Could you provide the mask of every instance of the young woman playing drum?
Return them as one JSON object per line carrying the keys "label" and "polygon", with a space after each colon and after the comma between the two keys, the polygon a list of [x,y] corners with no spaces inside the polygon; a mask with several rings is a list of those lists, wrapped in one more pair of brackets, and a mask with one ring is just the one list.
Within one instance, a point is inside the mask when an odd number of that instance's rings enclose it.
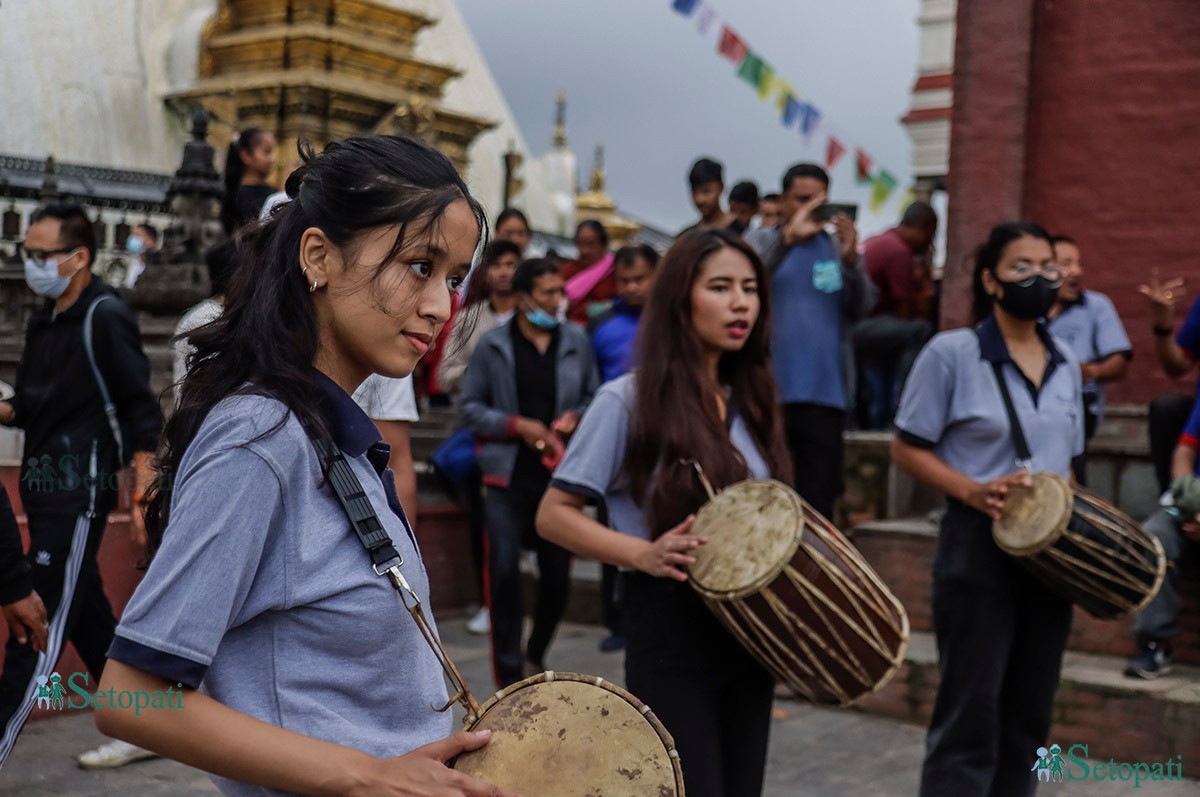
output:
{"label": "young woman playing drum", "polygon": [[350,395],[371,372],[399,378],[410,373],[450,315],[451,295],[466,273],[485,226],[480,208],[447,158],[414,139],[377,136],[345,140],[312,157],[288,181],[289,202],[249,234],[220,319],[191,334],[194,353],[178,407],[165,429],[157,491],[149,502],[147,526],[156,550],[147,574],[124,612],[100,687],[106,693],[159,693],[182,686],[181,708],[97,709],[100,730],[209,772],[225,794],[498,795],[501,791],[443,766],[447,758],[487,743],[488,734],[450,734],[452,717],[429,708],[447,702],[441,667],[385,577],[377,576],[329,482],[314,443],[344,456],[401,557],[400,571],[424,601],[429,584],[415,541],[394,491],[386,444]]}
{"label": "young woman playing drum", "polygon": [[1032,470],[1049,471],[1069,479],[1071,460],[1084,449],[1080,367],[1067,345],[1050,337],[1040,320],[1052,304],[1061,279],[1047,232],[1032,223],[1009,223],[996,227],[976,255],[974,282],[976,328],[948,331],[935,336],[919,356],[903,393],[891,453],[896,464],[949,496],[934,561],[933,610],[941,679],[929,733],[921,783],[921,795],[1032,795],[1037,783],[1030,766],[1049,731],[1052,707],[1071,618],[1071,604],[1034,579],[992,541],[991,526],[1003,509],[1005,496],[1028,479],[1018,460],[997,377],[1002,374],[1032,453]]}
{"label": "young woman playing drum", "polygon": [[[768,359],[769,300],[763,291],[768,276],[756,255],[737,237],[718,230],[682,235],[663,258],[641,322],[637,370],[601,387],[583,418],[541,504],[537,525],[542,535],[575,552],[634,571],[627,574],[626,621],[626,686],[655,712],[677,742],[688,797],[742,797],[761,793],[774,682],[716,619],[686,582],[685,568],[695,560],[688,552],[704,541],[689,535],[694,513],[707,501],[693,463],[698,463],[716,489],[749,478],[790,480],[790,462],[775,404],[776,390]],[[581,509],[591,500],[605,500],[612,530],[587,518]]]}

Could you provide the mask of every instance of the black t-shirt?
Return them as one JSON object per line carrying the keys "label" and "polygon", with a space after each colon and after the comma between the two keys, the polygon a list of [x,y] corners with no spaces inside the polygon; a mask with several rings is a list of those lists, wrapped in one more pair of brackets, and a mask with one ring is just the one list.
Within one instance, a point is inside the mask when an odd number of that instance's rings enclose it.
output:
{"label": "black t-shirt", "polygon": [[[561,333],[556,329],[552,332],[550,344],[544,353],[540,353],[536,347],[521,331],[516,319],[510,323],[514,352],[519,415],[535,419],[549,427],[554,422],[557,399],[557,352]],[[549,481],[550,473],[541,462],[542,455],[522,442],[519,447],[510,487],[514,489],[544,490]]]}
{"label": "black t-shirt", "polygon": [[236,206],[239,219],[238,226],[252,221],[256,221],[267,198],[276,193],[277,189],[268,185],[242,185],[238,187],[236,198]]}

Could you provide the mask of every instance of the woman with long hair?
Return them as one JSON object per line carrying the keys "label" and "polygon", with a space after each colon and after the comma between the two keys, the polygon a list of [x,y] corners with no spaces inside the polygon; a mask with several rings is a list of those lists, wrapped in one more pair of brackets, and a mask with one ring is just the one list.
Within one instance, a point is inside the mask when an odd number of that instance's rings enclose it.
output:
{"label": "woman with long hair", "polygon": [[227,233],[231,235],[247,223],[258,219],[266,199],[276,193],[276,188],[268,183],[275,165],[277,148],[274,134],[262,128],[250,127],[235,135],[227,150],[223,177],[226,191],[222,211],[222,219]]}
{"label": "woman with long hair", "polygon": [[[576,553],[623,567],[626,572],[626,687],[653,708],[677,743],[689,797],[749,797],[762,791],[774,680],[713,616],[687,582],[686,566],[695,561],[689,552],[705,541],[690,534],[694,513],[708,500],[692,464],[697,462],[716,489],[749,478],[791,480],[791,465],[775,400],[776,390],[769,359],[770,301],[764,289],[769,279],[760,260],[740,238],[724,231],[710,230],[681,235],[663,258],[640,324],[636,370],[601,387],[578,428],[542,502],[538,517],[538,533]],[[586,503],[603,500],[608,508],[610,529],[588,518],[582,510]]]}
{"label": "woman with long hair", "polygon": [[[940,681],[929,732],[921,782],[921,795],[1032,795],[1038,781],[1030,766],[1046,739],[1071,619],[1071,604],[1038,581],[995,544],[991,530],[1010,493],[1028,485],[1028,470],[1052,472],[1069,479],[1072,459],[1084,449],[1081,369],[1068,344],[1049,335],[1042,320],[1052,305],[1062,278],[1048,233],[1036,224],[1016,222],[997,225],[976,254],[973,282],[975,328],[940,332],[921,352],[906,383],[898,412],[891,456],[895,464],[948,497],[933,564],[933,618],[938,647]],[[1002,387],[1006,389],[1032,460],[1020,463]]]}
{"label": "woman with long hair", "polygon": [[221,316],[189,335],[195,349],[160,447],[159,476],[148,501],[147,526],[154,554],[146,575],[124,612],[102,681],[103,694],[148,694],[173,710],[108,707],[95,713],[100,730],[211,773],[225,794],[495,795],[496,790],[444,767],[447,758],[486,743],[487,734],[450,734],[452,718],[430,708],[447,700],[439,663],[386,579],[378,576],[327,476],[334,457],[347,463],[401,560],[400,570],[424,602],[429,583],[414,537],[393,488],[387,445],[350,396],[371,373],[400,378],[410,373],[450,314],[451,294],[465,275],[486,225],[480,208],[447,158],[414,138],[370,136],[333,143],[320,155],[304,152],[304,165],[287,180],[290,200],[244,238]]}

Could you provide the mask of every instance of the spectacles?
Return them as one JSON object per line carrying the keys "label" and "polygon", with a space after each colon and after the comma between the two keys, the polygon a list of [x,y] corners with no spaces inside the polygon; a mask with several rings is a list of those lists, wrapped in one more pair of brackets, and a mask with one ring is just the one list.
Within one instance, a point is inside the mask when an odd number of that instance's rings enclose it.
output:
{"label": "spectacles", "polygon": [[1023,286],[1031,285],[1033,280],[1039,276],[1057,287],[1064,280],[1064,275],[1060,267],[1056,264],[1038,267],[1026,262],[1019,262],[1012,265],[1010,270],[1011,278],[1003,281],[1010,282]]}
{"label": "spectacles", "polygon": [[39,267],[44,266],[47,259],[55,255],[65,254],[76,251],[79,247],[71,247],[52,250],[45,250],[29,249],[22,245],[20,245],[20,254],[23,259],[29,259],[34,261]]}

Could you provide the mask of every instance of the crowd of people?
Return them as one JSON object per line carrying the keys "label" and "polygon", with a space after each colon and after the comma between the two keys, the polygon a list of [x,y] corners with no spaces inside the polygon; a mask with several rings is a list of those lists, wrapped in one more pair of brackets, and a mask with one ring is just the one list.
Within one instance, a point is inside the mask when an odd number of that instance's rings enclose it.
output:
{"label": "crowd of people", "polygon": [[[973,256],[973,326],[939,333],[933,245],[939,218],[927,202],[912,202],[894,228],[860,243],[853,207],[830,203],[831,177],[816,163],[785,168],[777,194],[740,181],[726,194],[722,164],[701,157],[687,175],[698,218],[665,253],[639,243],[614,248],[602,223],[584,219],[574,233],[575,257],[530,257],[533,232],[520,210],[506,208],[492,224],[446,157],[415,139],[382,135],[349,139],[303,157],[280,192],[270,184],[277,152],[269,131],[246,130],[230,144],[223,218],[231,240],[208,254],[213,295],[179,321],[173,410],[165,422],[151,389],[135,316],[113,288],[93,276],[97,242],[83,207],[49,204],[32,216],[23,246],[28,286],[46,302],[31,318],[13,397],[0,403],[0,423],[25,430],[20,489],[32,546],[24,552],[7,496],[0,489],[0,603],[11,631],[0,679],[0,764],[11,751],[37,689],[70,639],[102,690],[185,689],[185,711],[96,713],[98,726],[115,740],[80,759],[99,768],[161,754],[211,772],[224,793],[415,794],[420,783],[457,795],[507,795],[444,767],[447,760],[488,743],[488,733],[451,733],[442,673],[415,624],[381,636],[377,623],[398,608],[354,536],[329,533],[347,525],[347,509],[325,478],[332,461],[347,463],[414,593],[427,603],[429,586],[412,529],[419,519],[409,428],[417,418],[413,370],[456,406],[461,427],[433,457],[438,473],[465,511],[481,604],[466,626],[488,637],[497,684],[505,688],[552,666],[554,634],[568,604],[574,554],[602,562],[606,651],[625,650],[626,683],[675,737],[691,797],[761,793],[775,682],[685,583],[702,538],[689,532],[706,495],[697,466],[716,490],[747,478],[781,480],[828,518],[842,492],[843,435],[848,428],[894,429],[893,462],[947,497],[932,574],[940,680],[922,775],[921,794],[1032,794],[1029,753],[1046,742],[1072,605],[1014,563],[987,533],[1011,493],[1027,485],[1012,424],[1024,428],[1030,466],[1087,484],[1086,444],[1103,418],[1106,385],[1125,377],[1133,349],[1110,299],[1084,287],[1083,246],[1026,221],[998,224]],[[1152,404],[1151,431],[1165,506],[1146,522],[1174,563],[1200,538],[1200,407],[1188,396]],[[147,553],[147,573],[118,622],[104,594],[96,554],[120,487],[100,477],[132,464],[133,538]],[[1200,359],[1200,300],[1177,333],[1173,314],[1184,284],[1154,279],[1142,289],[1154,310],[1156,353],[1167,373],[1181,377]],[[1138,652],[1126,672],[1148,679],[1169,671],[1177,618],[1178,568],[1171,568],[1161,591],[1137,618]],[[536,606],[524,607],[522,552],[537,559]],[[384,693],[369,687],[385,672],[393,683]],[[155,238],[138,233],[137,255]]]}

